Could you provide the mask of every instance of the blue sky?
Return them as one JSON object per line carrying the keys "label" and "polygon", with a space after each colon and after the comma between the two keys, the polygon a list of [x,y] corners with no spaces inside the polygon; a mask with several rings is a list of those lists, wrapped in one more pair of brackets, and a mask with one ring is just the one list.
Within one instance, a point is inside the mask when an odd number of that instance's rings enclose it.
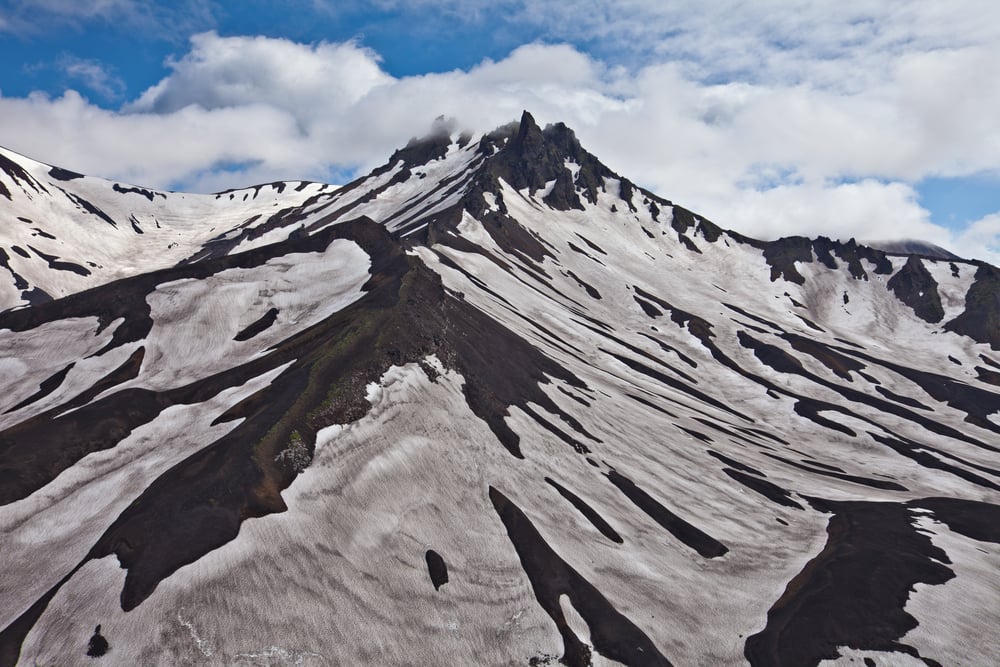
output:
{"label": "blue sky", "polygon": [[526,107],[542,122],[566,121],[588,147],[615,170],[730,227],[759,237],[799,234],[866,239],[917,237],[937,242],[967,256],[1000,260],[1000,75],[1000,5],[989,0],[816,0],[718,0],[707,7],[693,0],[490,0],[325,0],[157,3],[146,0],[2,0],[0,15],[0,144],[43,161],[90,173],[156,187],[208,191],[268,180],[304,178],[338,181],[377,165],[410,137],[425,132],[438,114],[455,118],[459,126],[482,131],[514,119]]}
{"label": "blue sky", "polygon": [[[26,24],[5,32],[0,47],[0,57],[9,65],[2,81],[5,96],[22,96],[40,90],[56,96],[69,86],[81,89],[96,97],[93,101],[110,106],[138,93],[168,74],[167,58],[185,53],[190,35],[212,30],[223,36],[259,35],[305,43],[356,41],[378,52],[384,70],[396,77],[470,67],[487,58],[500,59],[518,45],[545,38],[542,30],[534,26],[519,26],[517,30],[490,31],[493,19],[471,17],[456,21],[448,14],[424,14],[423,20],[414,21],[413,13],[399,8],[344,4],[335,9],[311,2],[289,3],[257,1],[241,3],[190,3],[201,8],[169,10],[167,2],[120,22],[123,9],[112,7],[138,6],[138,3],[107,3],[108,11],[58,10],[59,2],[46,3],[52,11],[39,11],[26,3],[0,1],[0,15],[21,16]],[[71,60],[98,62],[116,80],[115,95],[88,87],[87,82],[66,72],[65,63]],[[148,20],[159,23],[154,28],[143,24]]]}

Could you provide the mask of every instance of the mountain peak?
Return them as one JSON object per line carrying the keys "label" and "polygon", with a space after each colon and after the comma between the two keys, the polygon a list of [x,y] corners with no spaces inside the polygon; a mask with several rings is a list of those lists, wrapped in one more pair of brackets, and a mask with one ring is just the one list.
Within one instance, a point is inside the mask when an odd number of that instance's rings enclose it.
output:
{"label": "mountain peak", "polygon": [[522,141],[527,140],[528,137],[539,135],[541,134],[541,130],[531,113],[527,110],[523,110],[519,124],[518,135],[518,139]]}
{"label": "mountain peak", "polygon": [[526,109],[522,114],[517,133],[509,143],[506,149],[518,152],[525,159],[529,160],[541,156],[545,145],[545,137],[531,114]]}
{"label": "mountain peak", "polygon": [[[529,196],[544,190],[543,201],[556,210],[585,209],[579,193],[592,203],[597,203],[596,192],[604,189],[604,180],[608,178],[621,179],[595,157],[583,149],[572,131],[561,122],[541,129],[529,112],[525,110],[514,134],[508,136],[511,126],[501,128],[483,138],[483,151],[488,156],[485,168],[491,181],[503,180],[516,190],[528,189]],[[495,186],[489,191],[497,192]]]}

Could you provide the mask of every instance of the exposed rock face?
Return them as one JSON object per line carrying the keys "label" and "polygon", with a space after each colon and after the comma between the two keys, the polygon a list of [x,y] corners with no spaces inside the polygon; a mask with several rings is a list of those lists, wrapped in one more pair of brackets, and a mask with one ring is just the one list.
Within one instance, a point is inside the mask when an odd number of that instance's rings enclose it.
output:
{"label": "exposed rock face", "polygon": [[1000,350],[1000,270],[988,264],[979,264],[975,274],[975,280],[966,294],[964,312],[946,324],[945,329],[967,336],[980,343],[988,343],[993,350]]}
{"label": "exposed rock face", "polygon": [[606,167],[562,123],[541,128],[527,112],[519,121],[482,136],[455,135],[446,123],[394,153],[385,165],[341,188],[309,183],[276,183],[207,196],[166,193],[85,177],[0,150],[0,381],[0,524],[3,528],[0,665],[79,663],[81,653],[118,664],[589,664],[604,659],[630,665],[708,664],[817,665],[824,660],[891,661],[901,653],[927,664],[987,664],[994,657],[1000,513],[1000,358],[1000,271],[989,265],[923,254],[900,257],[855,242],[797,237],[764,242],[744,237],[636,186]]}
{"label": "exposed rock face", "polygon": [[910,256],[903,267],[888,281],[887,286],[901,301],[912,308],[917,316],[926,321],[932,323],[940,322],[944,316],[944,312],[938,291],[937,283],[918,258],[914,256]]}

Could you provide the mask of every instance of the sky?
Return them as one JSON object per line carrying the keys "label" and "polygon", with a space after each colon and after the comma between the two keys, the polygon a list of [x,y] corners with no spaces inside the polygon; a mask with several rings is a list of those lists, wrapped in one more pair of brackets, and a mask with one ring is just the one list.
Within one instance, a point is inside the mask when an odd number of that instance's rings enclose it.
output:
{"label": "sky", "polygon": [[48,164],[155,188],[207,192],[271,181],[304,179],[343,183],[385,162],[394,149],[429,131],[436,116],[453,117],[461,128],[483,132],[515,120],[527,108],[541,125],[561,120],[575,130],[583,145],[618,173],[729,228],[765,240],[795,234],[857,240],[923,239],[969,257],[1000,264],[1000,4],[994,0],[590,0],[230,0],[155,2],[144,0],[0,0],[0,145]]}

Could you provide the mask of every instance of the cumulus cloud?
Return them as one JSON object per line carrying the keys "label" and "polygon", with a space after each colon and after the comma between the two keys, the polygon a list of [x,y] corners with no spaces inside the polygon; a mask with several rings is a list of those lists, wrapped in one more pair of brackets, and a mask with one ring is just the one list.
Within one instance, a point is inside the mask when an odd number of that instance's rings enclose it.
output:
{"label": "cumulus cloud", "polygon": [[468,128],[489,129],[517,118],[523,108],[531,108],[550,120],[571,111],[565,120],[598,122],[602,111],[622,106],[622,102],[600,92],[602,67],[569,46],[526,45],[499,62],[486,61],[468,71],[457,71],[396,79],[384,72],[375,53],[354,43],[302,45],[281,39],[220,36],[206,32],[192,38],[190,52],[170,64],[171,73],[118,112],[94,106],[72,90],[57,98],[36,94],[24,99],[0,97],[0,135],[14,149],[80,170],[162,187],[196,188],[245,185],[247,178],[324,178],[328,173],[376,166],[409,137],[425,134],[434,118],[442,114],[457,117]]}
{"label": "cumulus cloud", "polygon": [[985,260],[1000,267],[1000,210],[973,222],[956,236],[952,244],[957,254],[967,257],[973,257]]}
{"label": "cumulus cloud", "polygon": [[299,44],[288,40],[262,37],[221,37],[212,31],[194,36],[191,40],[191,49],[182,59],[168,63],[173,73],[144,92],[127,110],[165,114],[193,105],[206,109],[213,109],[263,104],[303,117],[342,113],[378,86],[390,83],[394,80],[380,69],[378,55],[352,42],[341,44],[320,43],[314,46]]}
{"label": "cumulus cloud", "polygon": [[737,191],[719,207],[721,219],[738,219],[764,237],[772,238],[789,233],[788,222],[795,219],[795,234],[809,236],[825,235],[843,239],[854,238],[859,240],[900,239],[919,239],[942,245],[951,245],[951,237],[948,231],[929,222],[927,211],[918,206],[916,193],[911,186],[899,183],[885,183],[873,180],[827,186],[811,184],[782,185],[762,191],[752,190]]}
{"label": "cumulus cloud", "polygon": [[[939,25],[928,25],[929,3],[886,3],[891,8],[865,9],[866,3],[840,3],[834,17],[846,31],[832,30],[812,8],[781,14],[772,11],[755,24],[737,2],[691,15],[677,11],[691,4],[628,1],[618,7],[624,18],[605,28],[600,11],[578,22],[588,34],[633,41],[670,23],[676,55],[650,55],[641,66],[624,67],[565,44],[528,44],[468,69],[396,78],[384,71],[378,54],[356,42],[305,44],[265,37],[222,37],[211,31],[193,36],[186,54],[168,63],[169,74],[118,111],[99,108],[72,91],[57,97],[0,98],[0,144],[69,168],[158,187],[213,190],[278,179],[342,177],[375,166],[410,137],[424,134],[437,115],[455,116],[464,127],[484,131],[516,119],[525,107],[542,123],[562,120],[574,128],[585,145],[618,172],[731,228],[766,239],[788,234],[822,234],[837,238],[921,238],[973,256],[1000,235],[992,217],[976,223],[961,237],[931,222],[912,185],[927,176],[957,177],[1000,170],[1000,89],[983,83],[1000,79],[1000,56],[977,21],[942,15],[937,22],[969,29],[956,41]],[[580,3],[501,3],[516,21],[541,21],[539,12],[548,9],[554,34]],[[754,77],[723,77],[718,72],[757,67]],[[902,18],[885,19],[890,9]]]}
{"label": "cumulus cloud", "polygon": [[[197,186],[196,179],[216,169],[231,173],[237,179],[253,165],[257,174],[269,174],[264,180],[274,180],[278,173],[286,175],[302,167],[301,153],[306,146],[295,125],[294,117],[265,105],[208,110],[192,106],[167,114],[123,114],[96,107],[73,90],[57,98],[36,94],[23,99],[0,98],[0,131],[9,147],[22,153],[83,172],[161,188]],[[11,128],[16,128],[27,141],[18,140]]]}

